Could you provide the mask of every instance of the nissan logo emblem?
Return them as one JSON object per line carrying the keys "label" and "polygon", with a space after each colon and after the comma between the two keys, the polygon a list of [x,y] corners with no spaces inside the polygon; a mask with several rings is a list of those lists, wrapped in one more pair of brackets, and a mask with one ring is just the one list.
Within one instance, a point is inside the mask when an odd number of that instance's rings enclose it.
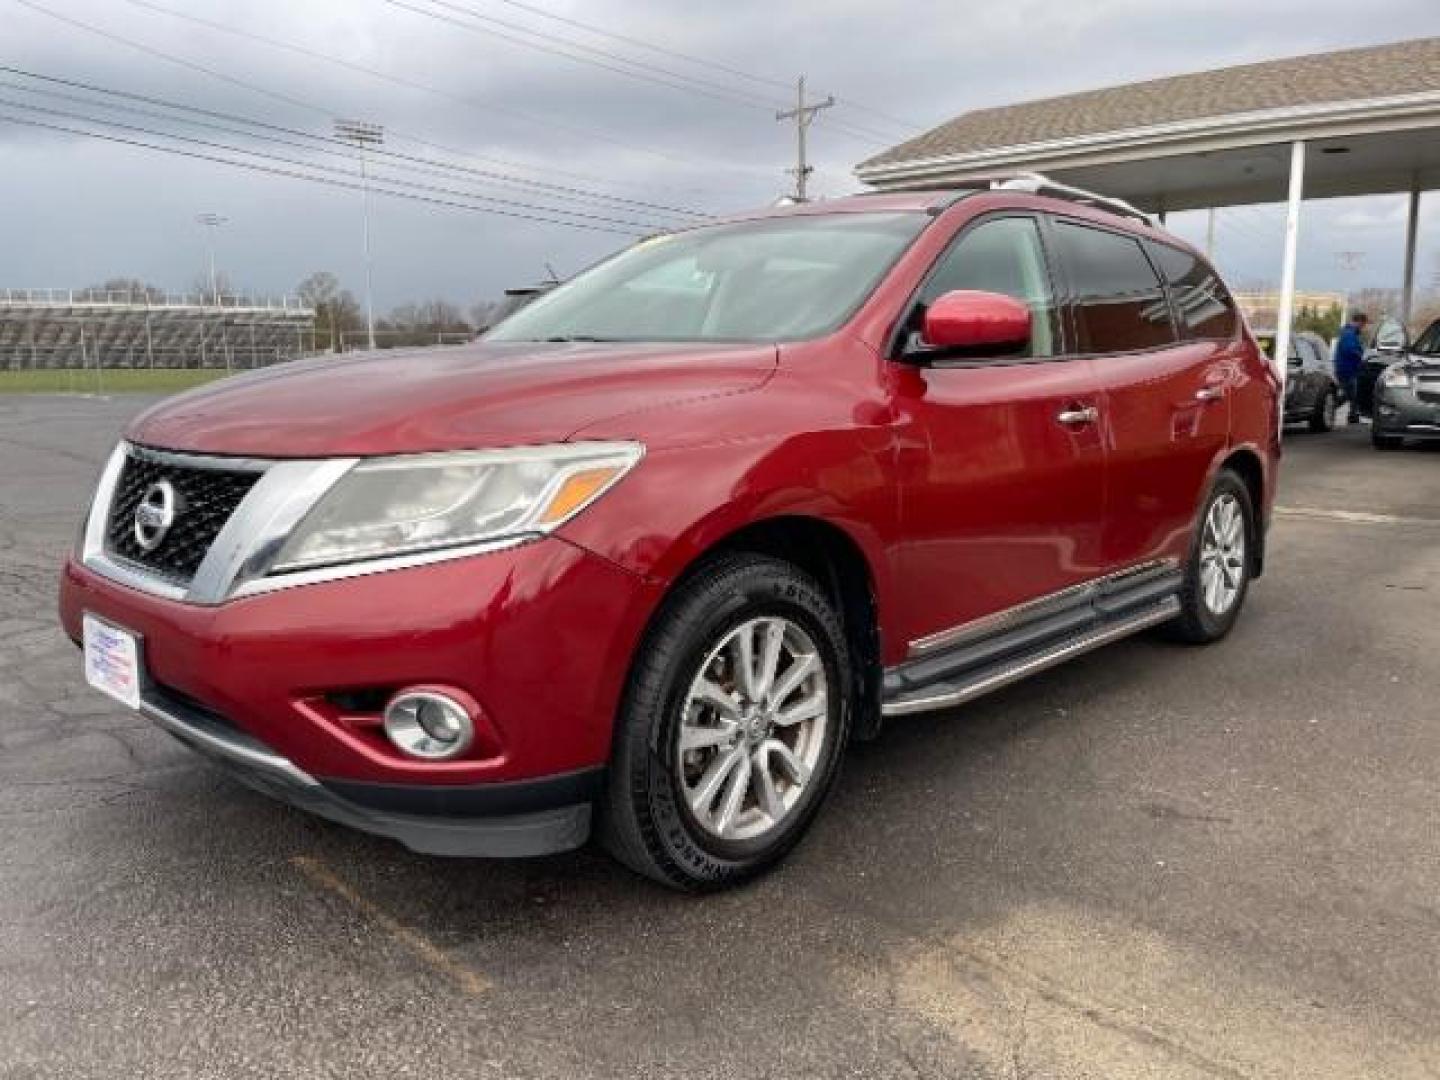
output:
{"label": "nissan logo emblem", "polygon": [[154,482],[147,488],[135,509],[133,531],[136,542],[143,551],[150,552],[159,546],[173,525],[178,509],[178,496],[173,486],[168,480],[162,479]]}

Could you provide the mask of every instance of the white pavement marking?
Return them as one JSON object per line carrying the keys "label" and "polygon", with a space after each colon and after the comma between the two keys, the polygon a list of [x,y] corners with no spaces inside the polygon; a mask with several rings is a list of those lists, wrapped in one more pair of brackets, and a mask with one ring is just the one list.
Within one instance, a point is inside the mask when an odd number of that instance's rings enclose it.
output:
{"label": "white pavement marking", "polygon": [[1304,507],[1281,507],[1274,508],[1276,516],[1301,519],[1337,521],[1349,524],[1420,526],[1440,528],[1440,518],[1429,518],[1409,517],[1384,514]]}

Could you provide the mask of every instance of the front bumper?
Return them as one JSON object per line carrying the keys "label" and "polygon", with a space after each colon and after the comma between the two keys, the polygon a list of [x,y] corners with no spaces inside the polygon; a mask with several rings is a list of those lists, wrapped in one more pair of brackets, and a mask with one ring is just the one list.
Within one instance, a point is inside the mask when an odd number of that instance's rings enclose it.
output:
{"label": "front bumper", "polygon": [[1377,388],[1372,422],[1375,433],[1383,435],[1422,439],[1440,439],[1440,403],[1421,401],[1413,391]]}
{"label": "front bumper", "polygon": [[140,712],[194,751],[224,768],[230,775],[263,794],[348,827],[391,838],[420,853],[457,857],[516,857],[544,855],[578,848],[589,836],[592,798],[598,793],[603,773],[598,768],[541,780],[443,792],[456,802],[529,808],[480,816],[435,813],[435,788],[321,782],[249,736],[201,710],[151,691],[142,698]]}
{"label": "front bumper", "polygon": [[[209,607],[139,592],[71,560],[62,574],[60,608],[65,630],[77,641],[87,612],[138,635],[144,673],[142,712],[195,749],[219,761],[252,786],[335,821],[398,839],[416,850],[447,854],[536,854],[578,845],[588,829],[590,803],[609,755],[612,725],[636,644],[659,596],[659,586],[556,536],[507,550],[422,566],[256,594]],[[376,705],[395,690],[418,684],[453,686],[478,702],[483,713],[472,750],[452,761],[424,761],[406,757],[384,737]],[[371,705],[338,704],[367,696]]]}

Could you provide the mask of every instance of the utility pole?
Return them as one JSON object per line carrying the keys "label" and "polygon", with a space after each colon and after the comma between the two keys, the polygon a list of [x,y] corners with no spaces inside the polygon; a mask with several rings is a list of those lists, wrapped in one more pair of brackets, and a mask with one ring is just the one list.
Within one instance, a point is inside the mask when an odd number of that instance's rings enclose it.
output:
{"label": "utility pole", "polygon": [[373,280],[370,239],[369,186],[365,151],[368,145],[379,145],[383,143],[383,126],[355,120],[337,119],[334,123],[334,133],[340,139],[354,144],[357,148],[362,186],[363,228],[363,244],[366,282],[365,287],[368,345],[370,350],[376,350],[375,325],[373,303]]}
{"label": "utility pole", "polygon": [[1205,253],[1207,259],[1214,261],[1215,237],[1216,211],[1214,207],[1208,208]]}
{"label": "utility pole", "polygon": [[210,288],[212,302],[218,306],[220,302],[215,256],[215,230],[220,226],[228,222],[228,218],[212,212],[207,212],[196,215],[196,221],[206,227]]}
{"label": "utility pole", "polygon": [[814,168],[807,163],[807,130],[818,112],[835,104],[834,96],[827,96],[823,101],[807,104],[805,97],[805,78],[802,74],[798,80],[797,105],[795,109],[777,112],[776,121],[795,120],[797,147],[797,163],[795,168],[787,171],[792,173],[796,179],[794,198],[797,203],[807,202],[807,181]]}

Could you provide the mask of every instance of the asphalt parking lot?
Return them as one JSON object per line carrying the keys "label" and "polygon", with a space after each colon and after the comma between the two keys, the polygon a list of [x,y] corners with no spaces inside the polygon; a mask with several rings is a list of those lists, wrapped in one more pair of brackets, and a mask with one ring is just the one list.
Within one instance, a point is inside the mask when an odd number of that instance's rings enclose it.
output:
{"label": "asphalt parking lot", "polygon": [[1440,1077],[1440,451],[1373,452],[1366,427],[1290,438],[1269,567],[1234,635],[1219,646],[1195,651],[1144,637],[1109,648],[953,713],[894,723],[879,743],[856,749],[815,832],[781,871],[739,892],[696,900],[636,880],[596,851],[516,864],[427,859],[274,804],[220,775],[161,733],[83,687],[78,653],[54,622],[55,574],[103,454],[143,398],[0,396],[0,1077],[1097,1077]]}

